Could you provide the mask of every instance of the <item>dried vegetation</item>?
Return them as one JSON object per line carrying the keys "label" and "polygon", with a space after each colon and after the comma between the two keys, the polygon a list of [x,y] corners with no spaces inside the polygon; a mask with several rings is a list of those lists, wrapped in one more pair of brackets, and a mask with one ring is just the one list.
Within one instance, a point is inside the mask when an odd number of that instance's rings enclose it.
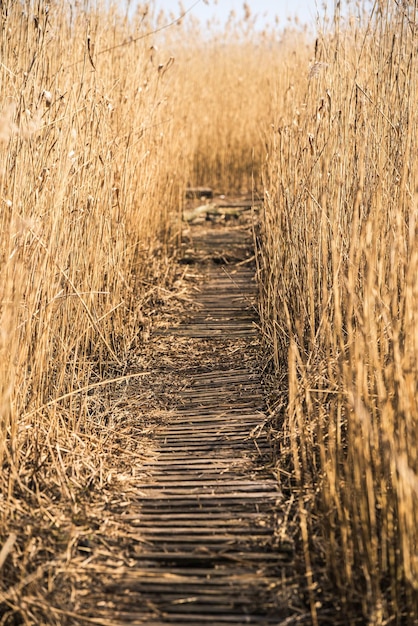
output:
{"label": "dried vegetation", "polygon": [[115,558],[120,530],[107,519],[107,504],[120,509],[129,501],[130,477],[141,471],[141,460],[152,455],[152,430],[167,407],[160,404],[165,383],[152,379],[153,360],[147,353],[147,336],[159,309],[182,307],[186,294],[174,258],[185,185],[210,185],[224,192],[253,189],[265,195],[259,240],[260,309],[265,342],[271,358],[272,400],[278,471],[283,488],[292,491],[287,515],[298,522],[300,546],[305,558],[307,595],[313,625],[329,617],[333,624],[415,624],[417,619],[418,557],[417,332],[418,288],[416,181],[417,116],[416,13],[413,4],[377,2],[369,13],[344,21],[338,17],[313,42],[304,32],[257,32],[248,10],[242,21],[231,20],[222,32],[184,18],[166,29],[170,16],[155,17],[148,3],[127,17],[116,7],[2,1],[0,56],[0,514],[0,624],[76,623],[68,606],[81,562],[88,560],[90,542],[98,541],[104,558]]}
{"label": "dried vegetation", "polygon": [[[71,623],[78,605],[73,593],[82,562],[88,561],[91,542],[110,558],[117,558],[118,529],[109,520],[108,506],[126,506],[131,482],[125,477],[138,474],[143,459],[153,454],[149,435],[166,410],[169,380],[155,380],[155,364],[147,351],[147,339],[158,310],[182,308],[186,296],[179,268],[172,262],[179,234],[182,201],[187,184],[210,182],[226,188],[250,186],[256,128],[248,122],[255,111],[245,109],[266,76],[259,76],[255,59],[247,76],[239,58],[238,43],[221,36],[209,53],[203,31],[196,23],[176,21],[165,15],[155,16],[149,3],[126,16],[121,5],[26,2],[1,2],[0,47],[0,458],[0,623],[9,624]],[[214,57],[222,66],[222,83],[218,83]],[[246,138],[236,133],[231,123],[244,134],[246,125],[252,131]],[[112,557],[106,540],[113,542]]]}
{"label": "dried vegetation", "polygon": [[[302,547],[304,551],[313,623],[322,623],[317,613],[327,601],[327,590],[334,589],[333,606],[339,610],[343,624],[415,624],[418,616],[418,496],[418,404],[418,378],[417,133],[417,17],[414,5],[375,2],[370,12],[345,24],[337,16],[331,30],[318,38],[309,75],[297,80],[284,75],[279,81],[274,129],[267,134],[268,155],[265,177],[265,202],[261,270],[263,283],[262,310],[265,331],[277,371],[288,370],[288,388],[277,401],[279,467],[287,470],[286,457],[294,475],[291,484],[297,497]],[[301,77],[299,58],[289,60],[289,74]]]}

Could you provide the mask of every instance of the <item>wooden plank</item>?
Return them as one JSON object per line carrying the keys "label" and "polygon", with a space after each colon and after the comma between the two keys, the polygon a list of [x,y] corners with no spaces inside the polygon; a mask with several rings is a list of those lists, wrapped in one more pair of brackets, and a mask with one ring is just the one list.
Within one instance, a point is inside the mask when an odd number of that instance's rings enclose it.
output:
{"label": "wooden plank", "polygon": [[152,538],[154,546],[162,546],[163,543],[167,550],[169,545],[180,547],[185,549],[189,544],[195,549],[197,549],[197,545],[207,547],[224,547],[226,543],[229,546],[240,547],[249,545],[255,543],[259,544],[260,538],[271,535],[271,529],[252,528],[246,528],[236,531],[229,529],[222,532],[218,529],[187,529],[178,527],[172,532],[168,532],[167,529],[141,529],[137,528],[137,534],[134,533],[129,535],[130,540],[141,542],[145,536],[147,544]]}
{"label": "wooden plank", "polygon": [[213,421],[208,424],[182,420],[181,419],[172,420],[164,427],[166,430],[155,432],[155,438],[162,438],[168,435],[180,437],[183,435],[190,436],[196,435],[196,437],[212,436],[218,434],[222,436],[234,435],[241,432],[241,436],[248,434],[251,430],[246,423],[242,423],[238,418],[232,425],[229,421],[226,423],[222,420]]}
{"label": "wooden plank", "polygon": [[[229,457],[232,447],[235,451],[240,450],[246,450],[251,439],[248,432],[241,435],[228,437],[218,435],[211,437],[195,438],[193,439],[186,437],[180,443],[176,438],[164,437],[160,437],[156,442],[155,452],[166,455],[172,453],[187,452],[189,457],[192,452],[201,453],[207,451],[216,454],[224,454],[226,449]],[[263,445],[263,439],[259,439],[258,446]],[[161,442],[158,445],[157,441]]]}
{"label": "wooden plank", "polygon": [[235,460],[250,458],[248,456],[249,453],[257,454],[258,450],[253,442],[248,442],[253,444],[252,445],[253,450],[250,450],[249,445],[235,446],[232,451],[230,446],[226,446],[221,448],[207,449],[193,452],[187,449],[181,450],[166,450],[163,448],[157,450],[161,461],[166,461],[171,459],[180,461],[184,464],[189,464],[193,456],[193,460],[208,460],[227,459],[231,462],[233,462],[231,458],[233,451]]}
{"label": "wooden plank", "polygon": [[155,486],[155,492],[145,489],[137,491],[140,502],[143,509],[151,507],[155,509],[158,506],[164,507],[183,506],[188,506],[191,513],[193,509],[201,509],[212,506],[223,506],[228,509],[231,506],[236,505],[245,510],[252,510],[254,505],[252,501],[260,504],[269,502],[270,506],[281,498],[281,493],[267,487],[263,491],[257,490],[253,492],[248,491],[202,491],[193,491],[189,489],[184,489],[179,492],[167,489],[163,490]]}
{"label": "wooden plank", "polygon": [[[266,528],[246,526],[242,526],[237,528],[221,527],[194,528],[191,524],[190,526],[153,527],[138,527],[139,534],[136,537],[138,539],[144,536],[149,540],[152,536],[154,543],[178,543],[180,536],[182,544],[201,542],[206,545],[212,542],[227,541],[227,542],[239,540],[239,543],[245,543],[245,539],[255,541],[260,537],[265,536],[271,536],[272,532],[272,528]],[[135,535],[129,537],[135,540]]]}
{"label": "wooden plank", "polygon": [[187,389],[179,392],[179,397],[183,400],[189,398],[199,400],[199,399],[210,398],[216,402],[219,397],[228,397],[232,399],[237,395],[244,395],[244,392],[252,392],[251,397],[251,401],[261,401],[263,397],[256,385],[252,382],[248,384],[240,383],[229,385],[227,380],[217,385],[215,383],[209,382],[206,389],[202,387]]}
{"label": "wooden plank", "polygon": [[[138,500],[138,507],[140,504],[140,514],[155,514],[159,511],[162,514],[178,513],[188,509],[191,519],[195,513],[200,512],[205,514],[210,518],[214,513],[228,510],[231,515],[240,515],[245,516],[248,512],[259,513],[271,513],[272,510],[282,498],[271,499],[263,499],[243,502],[241,498],[233,501],[218,500],[206,501],[201,501],[197,500],[193,502],[181,500],[163,500],[159,499],[155,502],[153,499],[143,500]],[[132,502],[132,508],[136,504]]]}
{"label": "wooden plank", "polygon": [[[209,519],[213,523],[217,522],[222,523],[229,521],[235,523],[242,523],[243,520],[247,520],[250,523],[255,523],[256,520],[267,521],[265,513],[245,511],[242,515],[231,515],[231,510],[216,512],[212,512],[208,519],[207,512],[203,510],[193,512],[189,511],[185,512],[171,512],[168,514],[161,512],[145,513],[139,505],[136,513],[122,513],[119,517],[124,520],[141,523],[149,521],[153,523],[157,520],[161,523],[170,523],[177,520],[184,522],[190,521],[191,525],[193,523],[205,522]],[[270,517],[275,518],[274,513],[270,510]],[[130,510],[135,507],[130,507]]]}
{"label": "wooden plank", "polygon": [[[219,520],[205,517],[197,518],[190,517],[183,519],[162,520],[155,516],[151,519],[146,519],[138,516],[129,520],[134,527],[136,526],[146,533],[151,532],[161,532],[165,530],[175,532],[181,531],[185,533],[190,531],[194,533],[203,531],[212,532],[216,530],[224,530],[230,532],[242,532],[257,526],[257,521],[252,517],[243,516],[237,520],[225,517]],[[265,520],[258,516],[259,527],[266,529],[267,534],[274,532],[274,525],[267,525]]]}
{"label": "wooden plank", "polygon": [[[277,481],[272,480],[240,479],[237,476],[235,480],[227,479],[220,475],[217,479],[207,479],[204,477],[198,481],[194,478],[187,480],[187,473],[185,472],[182,479],[176,482],[176,486],[180,488],[187,487],[187,488],[196,486],[200,488],[228,488],[232,487],[237,488],[242,488],[256,490],[267,485],[278,491]],[[155,488],[155,483],[153,480],[153,476],[150,476],[149,482],[140,482],[136,483],[136,487],[140,489],[149,488]],[[172,481],[162,480],[158,482],[158,486],[164,488],[172,486]]]}
{"label": "wooden plank", "polygon": [[201,500],[210,498],[216,501],[222,499],[231,499],[241,497],[243,498],[264,497],[268,494],[277,498],[280,494],[272,487],[269,492],[268,486],[264,486],[264,491],[259,491],[258,487],[244,487],[240,489],[235,486],[228,487],[218,486],[218,488],[210,487],[205,488],[197,484],[196,486],[183,488],[179,487],[143,486],[138,487],[144,498],[154,498],[162,497],[171,499],[185,497],[195,497]]}
{"label": "wooden plank", "polygon": [[213,190],[209,187],[188,187],[185,192],[185,196],[187,199],[200,198],[204,197],[208,198],[212,198],[213,196]]}
{"label": "wooden plank", "polygon": [[[137,610],[125,610],[125,612],[119,611],[116,614],[117,622],[102,622],[107,626],[112,626],[126,624],[130,626],[167,626],[167,624],[176,624],[180,626],[201,626],[207,623],[218,626],[233,624],[263,626],[278,626],[277,616],[269,618],[262,616],[252,614],[224,615],[216,615],[216,623],[212,614],[205,612],[192,615],[179,613],[174,616],[173,615],[161,617],[151,613],[144,622],[144,613]],[[100,615],[107,616],[108,612],[98,610],[94,615],[100,618]],[[79,618],[82,623],[83,615],[79,614]],[[91,620],[87,623],[91,625]]]}
{"label": "wooden plank", "polygon": [[177,408],[176,413],[170,414],[170,423],[180,422],[189,418],[186,423],[216,423],[229,425],[237,422],[240,424],[251,422],[257,424],[265,417],[258,405],[254,406],[252,403],[246,404],[241,403],[237,408],[236,403],[232,406],[228,406],[225,408],[217,406],[211,409],[205,407],[197,414],[195,410],[186,406]]}
{"label": "wooden plank", "polygon": [[[112,577],[113,581],[134,580],[139,579],[144,581],[148,580],[155,581],[179,582],[183,583],[189,581],[193,584],[201,581],[210,580],[212,584],[227,585],[247,585],[251,582],[254,582],[254,573],[251,564],[242,566],[236,565],[232,570],[229,563],[217,565],[216,570],[212,567],[190,567],[174,566],[169,569],[162,565],[157,563],[153,568],[138,566],[134,568],[130,567],[123,568],[116,573],[112,572]],[[277,579],[272,576],[270,565],[266,564],[265,568],[260,570],[260,575],[266,583],[274,583]],[[86,563],[86,569],[90,564]],[[94,594],[93,588],[90,593]],[[91,563],[90,567],[95,567]]]}
{"label": "wooden plank", "polygon": [[288,553],[284,554],[279,552],[277,554],[270,551],[260,552],[255,550],[245,551],[240,550],[227,552],[220,552],[214,553],[210,551],[205,551],[203,545],[200,552],[180,550],[174,552],[160,551],[142,551],[135,555],[135,559],[139,561],[171,562],[182,563],[180,562],[197,563],[211,563],[218,562],[243,564],[244,563],[281,563],[283,559],[288,560]]}
{"label": "wooden plank", "polygon": [[258,334],[258,329],[239,329],[235,330],[231,329],[203,329],[198,326],[195,327],[179,327],[166,330],[159,330],[155,331],[155,335],[161,337],[180,336],[200,339],[208,338],[222,340],[226,338],[237,337],[243,337],[254,336]]}

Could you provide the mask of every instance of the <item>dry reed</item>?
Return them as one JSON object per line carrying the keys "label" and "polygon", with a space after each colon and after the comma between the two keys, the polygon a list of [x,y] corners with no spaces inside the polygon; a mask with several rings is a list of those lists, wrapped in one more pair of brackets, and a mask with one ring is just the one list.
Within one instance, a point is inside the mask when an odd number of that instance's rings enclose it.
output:
{"label": "dry reed", "polygon": [[146,321],[142,309],[158,281],[162,286],[169,279],[167,253],[174,240],[179,195],[186,183],[186,172],[178,151],[166,83],[170,60],[165,57],[160,68],[151,57],[152,37],[145,36],[154,29],[145,7],[129,21],[113,8],[80,9],[61,3],[7,3],[1,4],[0,161],[1,242],[0,275],[0,463],[0,536],[7,549],[2,558],[2,592],[0,596],[2,624],[17,618],[26,623],[45,623],[48,591],[62,584],[62,569],[70,556],[84,496],[92,486],[102,490],[123,424],[109,431],[109,412],[94,392],[103,383],[143,376],[141,369],[127,371],[128,355]]}
{"label": "dry reed", "polygon": [[[260,307],[265,339],[278,377],[288,370],[286,389],[277,388],[279,475],[291,477],[306,568],[306,594],[313,624],[332,614],[333,623],[414,624],[417,618],[417,353],[417,254],[416,163],[417,125],[416,14],[413,6],[376,3],[371,16],[357,15],[348,25],[338,18],[312,45],[303,33],[257,33],[248,11],[240,23],[230,22],[222,33],[187,20],[156,32],[172,19],[162,14],[156,21],[150,4],[128,17],[114,7],[71,8],[64,4],[2,3],[0,90],[0,463],[1,610],[4,623],[64,623],[62,610],[74,581],[73,557],[92,524],[85,502],[101,502],[112,490],[112,452],[121,466],[148,453],[125,414],[118,420],[114,396],[104,392],[137,379],[137,407],[148,365],[138,355],[160,297],[159,287],[172,280],[174,266],[168,254],[177,239],[185,185],[210,185],[221,191],[262,190],[265,197],[260,240]],[[54,596],[55,610],[48,612],[48,598]]]}
{"label": "dry reed", "polygon": [[[227,190],[251,186],[253,169],[261,171],[260,124],[271,115],[271,101],[258,95],[266,93],[278,65],[263,63],[269,71],[260,75],[263,55],[274,43],[269,35],[254,38],[249,15],[238,40],[237,27],[210,44],[201,27],[191,22],[180,23],[162,14],[157,20],[149,3],[126,15],[120,7],[87,3],[80,5],[41,2],[1,2],[0,51],[0,459],[2,470],[0,477],[0,622],[5,623],[64,623],[82,554],[83,541],[107,523],[105,501],[123,499],[114,476],[142,458],[148,444],[140,424],[149,409],[145,382],[149,364],[141,357],[152,320],[176,271],[171,258],[179,233],[179,222],[185,185],[209,183]],[[132,411],[118,409],[118,398],[136,381],[136,400],[127,401]],[[248,47],[247,65],[239,56]]]}
{"label": "dry reed", "polygon": [[265,173],[266,194],[262,240],[262,311],[265,333],[278,372],[288,366],[287,410],[279,416],[283,429],[278,438],[283,456],[278,465],[287,470],[286,458],[293,468],[302,542],[306,559],[306,576],[313,623],[322,623],[318,613],[328,601],[335,611],[334,623],[415,624],[418,618],[417,519],[418,511],[417,382],[418,378],[417,305],[417,122],[416,7],[407,4],[375,3],[371,14],[358,16],[345,23],[337,15],[331,29],[318,36],[311,65],[300,71],[301,58],[289,60],[292,78],[283,77],[278,85],[274,131],[267,136],[268,158]]}

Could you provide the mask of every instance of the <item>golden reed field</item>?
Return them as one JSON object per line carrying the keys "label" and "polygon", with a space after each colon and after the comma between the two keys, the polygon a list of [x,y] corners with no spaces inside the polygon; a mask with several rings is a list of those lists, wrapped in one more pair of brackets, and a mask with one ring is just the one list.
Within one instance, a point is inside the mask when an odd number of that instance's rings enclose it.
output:
{"label": "golden reed field", "polygon": [[281,30],[257,30],[247,6],[220,31],[191,18],[156,14],[151,2],[126,15],[121,7],[86,3],[7,1],[1,3],[0,76],[0,624],[61,624],[60,613],[77,573],[73,564],[74,528],[83,518],[82,503],[109,486],[115,456],[127,454],[123,430],[106,389],[142,374],[130,365],[146,344],[147,312],[158,305],[157,290],[175,286],[174,260],[181,230],[182,202],[186,185],[210,185],[220,192],[252,191],[265,196],[256,231],[260,307],[278,477],[297,523],[300,550],[304,558],[307,601],[315,625],[319,603],[329,603],[341,624],[416,624],[418,620],[418,140],[417,8],[408,2],[377,1],[365,11],[354,6],[349,17],[325,18],[314,35],[292,24]]}

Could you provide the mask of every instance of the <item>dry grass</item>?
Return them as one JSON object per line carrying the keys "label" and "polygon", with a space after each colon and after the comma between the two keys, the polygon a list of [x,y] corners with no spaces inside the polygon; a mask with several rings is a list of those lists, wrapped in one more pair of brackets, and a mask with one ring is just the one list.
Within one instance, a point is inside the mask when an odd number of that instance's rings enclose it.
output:
{"label": "dry grass", "polygon": [[275,30],[257,31],[254,26],[255,17],[244,11],[242,16],[233,17],[221,31],[213,24],[202,25],[193,21],[186,22],[181,29],[166,31],[165,44],[172,51],[176,61],[169,78],[172,91],[181,97],[178,120],[179,128],[187,128],[187,139],[189,167],[189,184],[208,186],[224,193],[233,192],[261,191],[261,170],[265,160],[264,129],[269,126],[274,114],[274,101],[270,97],[276,85],[276,77],[282,70],[284,56],[292,51],[305,48],[305,33],[301,30],[296,36],[291,28],[279,39]]}
{"label": "dry grass", "polygon": [[106,537],[106,501],[123,504],[126,493],[117,484],[153,450],[147,435],[158,422],[156,399],[150,398],[146,338],[163,301],[174,307],[175,292],[182,288],[171,256],[180,232],[179,219],[185,185],[210,185],[223,192],[252,190],[265,193],[260,242],[261,313],[265,339],[278,380],[288,383],[276,389],[278,467],[283,483],[292,487],[313,624],[332,614],[333,623],[414,624],[418,616],[417,487],[418,274],[416,189],[417,108],[416,33],[414,6],[378,3],[370,19],[360,15],[347,26],[337,19],[312,43],[304,33],[256,33],[249,13],[220,32],[188,20],[153,33],[171,21],[168,15],[154,19],[151,6],[145,5],[129,20],[114,8],[3,2],[2,7],[0,87],[0,456],[1,624],[65,623],[64,609],[91,534]]}
{"label": "dry grass", "polygon": [[[114,10],[75,10],[65,4],[27,3],[2,4],[0,110],[0,200],[1,204],[0,315],[1,410],[0,433],[0,535],[4,548],[0,561],[2,572],[2,623],[46,623],[45,600],[53,590],[62,587],[85,504],[97,491],[105,498],[113,456],[118,456],[118,470],[146,449],[146,439],[137,442],[131,423],[105,402],[109,381],[117,379],[122,386],[145,375],[140,364],[130,367],[129,358],[133,346],[140,344],[158,284],[165,287],[173,278],[166,254],[174,242],[179,195],[186,183],[186,172],[176,142],[166,80],[168,65],[157,66],[150,56],[150,38],[141,38],[153,28],[144,10],[129,23]],[[135,428],[141,431],[142,417]]]}
{"label": "dry grass", "polygon": [[285,74],[278,82],[274,132],[268,135],[268,160],[265,173],[266,189],[261,268],[264,328],[277,371],[289,370],[285,412],[278,409],[280,468],[294,471],[294,486],[299,494],[298,510],[313,623],[321,623],[321,604],[330,598],[343,624],[415,624],[418,616],[418,523],[418,432],[417,237],[417,114],[416,15],[413,5],[375,4],[373,14],[344,26],[340,20],[318,38],[310,73],[301,58],[290,60],[290,80]]}
{"label": "dry grass", "polygon": [[[260,170],[259,126],[256,115],[272,113],[269,99],[254,103],[257,90],[262,91],[274,73],[257,75],[265,38],[252,41],[249,17],[238,42],[231,25],[228,39],[219,38],[208,50],[198,25],[184,23],[154,32],[171,21],[166,15],[155,21],[151,6],[143,5],[129,20],[115,7],[87,5],[83,8],[59,2],[52,5],[42,2],[3,2],[0,47],[0,369],[0,571],[0,624],[65,623],[65,612],[77,575],[78,562],[86,557],[82,549],[90,534],[106,535],[106,502],[125,500],[119,480],[153,450],[146,433],[158,422],[157,403],[150,402],[149,362],[138,356],[146,352],[146,339],[161,303],[177,301],[176,269],[170,257],[179,236],[179,221],[185,185],[208,183],[229,188],[251,187],[252,169]],[[244,73],[238,43],[258,51]],[[136,393],[124,399],[133,384]]]}

